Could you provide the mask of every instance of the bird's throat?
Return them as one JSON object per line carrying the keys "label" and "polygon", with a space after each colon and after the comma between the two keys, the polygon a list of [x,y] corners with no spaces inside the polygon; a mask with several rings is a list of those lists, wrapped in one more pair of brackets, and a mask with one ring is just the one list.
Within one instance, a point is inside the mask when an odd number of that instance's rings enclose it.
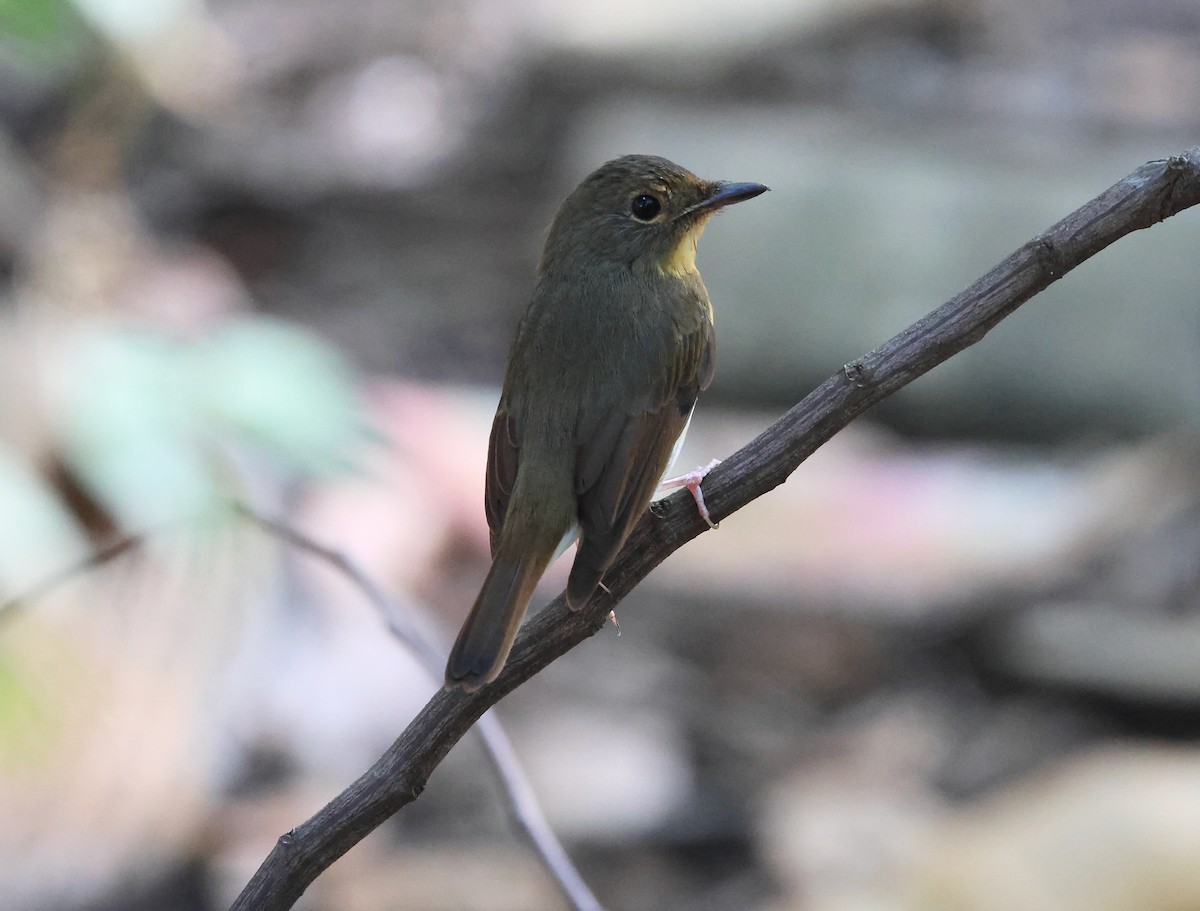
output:
{"label": "bird's throat", "polygon": [[681,236],[679,241],[671,253],[658,263],[659,268],[664,274],[680,276],[697,271],[696,262],[697,247],[698,241],[705,227],[708,218],[701,218]]}

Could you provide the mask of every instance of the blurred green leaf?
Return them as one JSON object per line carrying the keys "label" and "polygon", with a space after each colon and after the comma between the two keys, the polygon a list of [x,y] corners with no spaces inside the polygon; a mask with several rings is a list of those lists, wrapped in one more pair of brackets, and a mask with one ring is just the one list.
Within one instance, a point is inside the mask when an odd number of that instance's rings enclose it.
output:
{"label": "blurred green leaf", "polygon": [[22,655],[8,641],[0,640],[0,769],[7,771],[26,771],[44,762],[52,742],[55,727],[42,700],[31,685],[29,669]]}
{"label": "blurred green leaf", "polygon": [[0,515],[4,515],[4,522],[0,524],[0,591],[11,593],[23,591],[58,569],[81,558],[86,551],[84,542],[53,493],[12,453],[0,446]]}
{"label": "blurred green leaf", "polygon": [[179,372],[189,353],[183,344],[147,334],[119,332],[94,336],[76,355],[76,379],[65,428],[68,461],[102,502],[132,528],[156,525],[205,511],[219,493],[203,454],[196,444],[193,407]]}
{"label": "blurred green leaf", "polygon": [[87,35],[87,30],[77,10],[69,0],[0,0],[0,44],[16,49],[25,59],[42,64],[62,63],[58,58],[75,50]]}
{"label": "blurred green leaf", "polygon": [[324,475],[350,467],[354,449],[364,441],[364,423],[348,368],[337,354],[307,333],[280,323],[250,319],[231,323],[198,342],[182,342],[145,333],[109,332],[95,336],[76,354],[76,384],[71,394],[64,433],[68,460],[92,492],[129,527],[141,528],[220,511],[231,494],[226,457],[230,448],[251,448],[268,455],[281,472]]}
{"label": "blurred green leaf", "polygon": [[351,447],[362,442],[365,427],[350,373],[341,357],[308,333],[282,323],[259,320],[235,323],[199,347],[192,361],[192,381],[198,409],[222,432],[241,441],[258,445],[291,469],[318,475],[348,469]]}

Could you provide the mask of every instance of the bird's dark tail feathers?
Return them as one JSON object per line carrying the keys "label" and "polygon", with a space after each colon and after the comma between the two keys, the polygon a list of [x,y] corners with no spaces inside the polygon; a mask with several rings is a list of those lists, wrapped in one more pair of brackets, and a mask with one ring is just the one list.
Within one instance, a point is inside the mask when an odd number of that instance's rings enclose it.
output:
{"label": "bird's dark tail feathers", "polygon": [[553,556],[554,543],[513,560],[505,559],[505,548],[500,548],[471,611],[460,632],[451,651],[446,670],[445,683],[447,688],[459,687],[469,692],[475,690],[494,679],[503,667],[537,584]]}

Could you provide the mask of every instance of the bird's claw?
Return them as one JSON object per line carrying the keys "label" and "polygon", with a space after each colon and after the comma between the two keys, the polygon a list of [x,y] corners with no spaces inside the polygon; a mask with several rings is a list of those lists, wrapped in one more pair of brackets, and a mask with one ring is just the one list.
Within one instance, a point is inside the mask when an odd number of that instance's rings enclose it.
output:
{"label": "bird's claw", "polygon": [[718,528],[720,524],[712,521],[704,499],[701,487],[703,480],[711,470],[721,463],[721,459],[713,459],[708,465],[699,467],[691,472],[663,481],[660,488],[687,487],[696,504],[698,513],[712,529]]}

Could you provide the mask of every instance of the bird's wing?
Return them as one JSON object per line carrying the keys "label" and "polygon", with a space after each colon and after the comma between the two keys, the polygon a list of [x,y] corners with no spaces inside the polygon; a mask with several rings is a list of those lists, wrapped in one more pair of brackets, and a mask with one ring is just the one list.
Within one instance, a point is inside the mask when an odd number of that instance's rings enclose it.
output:
{"label": "bird's wing", "polygon": [[491,550],[494,557],[516,476],[520,453],[519,439],[516,423],[508,409],[506,401],[502,398],[497,410],[490,435],[485,485],[485,511],[489,527]]}
{"label": "bird's wing", "polygon": [[575,483],[582,540],[573,565],[567,591],[570,605],[579,606],[590,596],[653,495],[667,469],[674,445],[686,426],[699,392],[708,387],[713,374],[715,342],[711,323],[704,319],[692,332],[671,338],[671,369],[660,376],[639,378],[608,404],[592,403],[578,429]]}

